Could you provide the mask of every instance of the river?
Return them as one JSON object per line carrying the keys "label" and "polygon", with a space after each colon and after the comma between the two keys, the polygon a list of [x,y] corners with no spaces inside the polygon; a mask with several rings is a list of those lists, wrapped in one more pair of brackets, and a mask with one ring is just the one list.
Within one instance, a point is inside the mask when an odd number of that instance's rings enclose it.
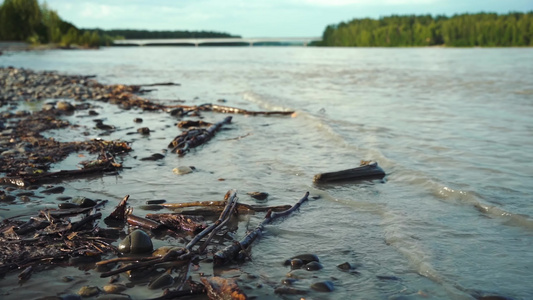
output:
{"label": "river", "polygon": [[[160,152],[179,131],[174,126],[176,118],[103,106],[107,118],[120,128],[110,136],[130,141],[135,152],[124,160],[124,165],[133,168],[115,176],[65,182],[66,194],[117,201],[129,193],[133,208],[151,199],[165,199],[170,202],[220,200],[229,189],[237,189],[242,203],[255,204],[246,192],[260,191],[269,192],[268,205],[295,204],[307,190],[313,197],[297,213],[268,227],[260,241],[254,243],[251,261],[239,266],[240,272],[256,275],[248,293],[262,299],[280,298],[297,299],[301,296],[274,296],[273,289],[289,271],[282,261],[298,254],[311,252],[318,255],[324,268],[296,284],[306,289],[312,281],[329,280],[336,286],[332,294],[311,293],[309,299],[471,299],[485,295],[499,295],[515,299],[532,299],[533,292],[533,134],[533,48],[452,49],[442,48],[187,47],[114,47],[97,50],[16,52],[0,55],[0,65],[94,76],[102,83],[138,84],[174,81],[182,86],[159,87],[145,97],[168,103],[183,99],[190,105],[226,100],[225,105],[252,110],[296,110],[292,116],[235,116],[229,130],[222,131],[208,144],[183,157],[167,154],[164,160],[145,164],[137,158]],[[314,174],[359,166],[360,160],[375,160],[388,174],[386,180],[324,185],[313,185]],[[43,284],[36,281],[60,282],[61,269],[35,274],[27,285],[17,288],[9,277],[0,281],[0,290],[7,299],[43,296]],[[18,213],[56,205],[53,196],[0,214],[5,218]],[[128,135],[134,116],[141,116],[153,132],[148,138]],[[242,222],[237,237],[260,222],[262,215],[258,214]],[[178,166],[196,166],[197,172],[178,177],[171,170]],[[67,139],[91,138],[74,133],[50,132],[50,136]],[[335,267],[345,261],[357,265],[357,272],[342,272]],[[135,288],[127,292],[135,299],[155,296]],[[64,283],[56,283],[48,292],[54,294],[68,290]],[[204,114],[206,121],[221,121],[224,114]],[[81,269],[75,276],[81,278],[97,271]],[[72,115],[71,121],[87,125],[91,122]],[[55,168],[60,169],[68,165],[67,161]]]}

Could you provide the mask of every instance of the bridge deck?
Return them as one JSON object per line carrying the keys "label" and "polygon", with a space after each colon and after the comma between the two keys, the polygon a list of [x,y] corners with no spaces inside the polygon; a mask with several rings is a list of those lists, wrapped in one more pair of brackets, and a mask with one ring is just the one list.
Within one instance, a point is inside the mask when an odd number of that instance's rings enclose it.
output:
{"label": "bridge deck", "polygon": [[230,44],[240,44],[245,45],[247,44],[251,46],[261,43],[301,45],[305,46],[314,41],[321,41],[320,37],[296,37],[292,38],[209,38],[187,39],[138,39],[116,40],[112,41],[114,45],[136,45],[140,46],[153,45],[192,45],[197,46],[201,45]]}

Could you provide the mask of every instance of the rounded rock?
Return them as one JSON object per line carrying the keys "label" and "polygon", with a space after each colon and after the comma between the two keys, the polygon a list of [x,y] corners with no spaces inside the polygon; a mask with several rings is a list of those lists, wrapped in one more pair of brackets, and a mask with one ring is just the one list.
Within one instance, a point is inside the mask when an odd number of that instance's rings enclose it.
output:
{"label": "rounded rock", "polygon": [[56,103],[56,107],[58,110],[65,111],[72,111],[76,108],[70,103],[65,101],[60,101]]}
{"label": "rounded rock", "polygon": [[308,263],[307,263],[303,268],[308,271],[316,271],[322,269],[323,267],[319,262],[313,261]]}
{"label": "rounded rock", "polygon": [[313,254],[302,254],[295,256],[290,259],[299,259],[301,260],[306,264],[313,261],[319,262],[319,259],[317,255]]}
{"label": "rounded rock", "polygon": [[118,248],[120,252],[125,253],[139,254],[148,253],[153,250],[153,244],[150,237],[142,230],[136,229],[127,236],[124,240],[120,242]]}
{"label": "rounded rock", "polygon": [[126,286],[117,284],[110,284],[103,286],[103,290],[107,293],[112,294],[117,294],[122,292],[127,289]]}
{"label": "rounded rock", "polygon": [[330,281],[321,281],[323,282],[318,282],[314,283],[310,286],[311,288],[312,289],[319,292],[332,292],[334,289],[334,284]]}
{"label": "rounded rock", "polygon": [[302,260],[300,259],[293,259],[290,261],[291,269],[300,269],[304,264]]}
{"label": "rounded rock", "polygon": [[193,172],[193,169],[191,167],[185,166],[182,166],[175,168],[172,170],[174,174],[181,175],[188,174]]}
{"label": "rounded rock", "polygon": [[82,297],[91,297],[97,295],[100,291],[98,287],[94,286],[82,286],[78,292],[78,295]]}

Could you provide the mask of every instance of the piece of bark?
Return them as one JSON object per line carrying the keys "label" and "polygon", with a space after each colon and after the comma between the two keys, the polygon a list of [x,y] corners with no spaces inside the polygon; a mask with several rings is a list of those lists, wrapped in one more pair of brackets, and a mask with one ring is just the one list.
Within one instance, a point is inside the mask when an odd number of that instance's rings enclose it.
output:
{"label": "piece of bark", "polygon": [[215,266],[220,266],[228,263],[234,260],[238,255],[241,250],[246,249],[253,243],[255,239],[259,237],[264,229],[265,225],[269,224],[274,220],[281,217],[287,216],[293,212],[301,206],[301,204],[308,200],[309,192],[306,192],[303,198],[302,198],[293,206],[285,211],[277,213],[271,211],[267,212],[267,213],[263,221],[252,231],[245,236],[240,242],[236,242],[229,246],[223,249],[216,252],[213,257]]}
{"label": "piece of bark", "polygon": [[129,195],[126,195],[123,199],[117,206],[113,212],[107,217],[106,216],[105,220],[111,220],[124,221],[126,216],[127,204],[127,200],[129,199]]}
{"label": "piece of bark", "polygon": [[130,225],[152,230],[160,230],[166,228],[166,226],[165,225],[148,218],[149,219],[145,218],[131,214],[127,214],[126,219],[127,223]]}
{"label": "piece of bark", "polygon": [[146,218],[157,221],[162,224],[173,230],[178,231],[188,231],[194,233],[198,233],[207,227],[205,223],[202,219],[196,216],[189,216],[180,214],[170,213],[163,213],[161,214],[147,214]]}
{"label": "piece of bark", "polygon": [[244,300],[248,299],[247,295],[240,289],[235,280],[235,279],[214,276],[210,277],[204,277],[200,278],[206,289],[209,299],[214,300]]}
{"label": "piece of bark", "polygon": [[376,162],[369,164],[360,166],[356,168],[348,169],[340,171],[316,174],[313,181],[316,183],[326,183],[343,181],[356,180],[377,179],[381,179],[385,177],[385,173],[382,168],[378,166]]}

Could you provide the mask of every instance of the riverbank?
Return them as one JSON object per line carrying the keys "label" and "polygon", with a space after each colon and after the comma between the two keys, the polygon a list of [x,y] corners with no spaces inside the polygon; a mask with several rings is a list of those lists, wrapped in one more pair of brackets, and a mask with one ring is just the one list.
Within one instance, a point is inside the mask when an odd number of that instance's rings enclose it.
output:
{"label": "riverbank", "polygon": [[[63,75],[53,72],[39,72],[9,67],[0,69],[1,120],[0,125],[0,208],[2,224],[0,228],[0,277],[5,277],[4,282],[18,279],[18,285],[47,285],[46,278],[38,279],[50,269],[65,265],[69,268],[90,268],[103,278],[112,277],[106,285],[103,280],[88,277],[86,285],[75,284],[75,288],[52,292],[58,295],[57,299],[76,299],[96,296],[100,299],[139,299],[153,298],[167,289],[158,299],[194,294],[221,297],[230,292],[244,294],[235,281],[223,276],[206,276],[190,272],[190,268],[213,262],[213,256],[222,245],[232,246],[231,240],[218,241],[216,247],[209,242],[216,235],[237,231],[238,221],[237,213],[243,216],[268,211],[287,211],[279,216],[287,216],[308,199],[308,193],[293,209],[289,206],[268,207],[262,204],[254,206],[238,203],[237,191],[230,191],[217,202],[180,203],[168,203],[164,200],[148,200],[143,209],[154,211],[165,209],[175,213],[133,214],[126,197],[114,212],[109,211],[115,204],[106,199],[90,199],[81,195],[60,196],[74,192],[64,185],[71,180],[84,180],[110,176],[120,176],[132,167],[123,165],[123,160],[133,149],[130,141],[89,138],[96,134],[104,137],[121,128],[109,120],[110,115],[101,109],[103,105],[111,104],[122,110],[139,110],[174,116],[198,118],[203,112],[214,111],[251,115],[289,115],[293,112],[254,112],[218,105],[187,106],[183,105],[162,105],[143,98],[139,95],[150,92],[137,85],[103,85],[89,76]],[[231,122],[231,117],[227,117],[223,123],[213,124],[202,121],[182,121],[177,124],[184,132],[171,142],[169,151],[183,156],[193,148],[209,141],[222,126]],[[28,295],[43,297],[52,295],[47,291],[10,289],[5,286],[0,293],[6,299]],[[217,265],[226,265],[238,258],[243,263],[250,254],[242,255],[239,247],[219,253]],[[95,126],[82,128],[84,139],[69,140],[70,131],[80,129],[81,125],[73,122],[72,116],[93,121]],[[163,159],[165,155],[156,153],[139,159],[140,163],[149,164]],[[67,166],[62,162],[77,156],[75,169],[54,170],[54,165]],[[310,288],[324,292],[332,292],[332,282],[319,282]],[[313,268],[321,267],[314,255],[311,260],[298,257],[299,269],[312,262]],[[299,293],[308,294],[308,290],[283,287],[275,292],[282,294]],[[173,170],[177,177],[196,171],[194,167],[181,167]],[[139,126],[132,134],[143,136],[150,136],[151,128]],[[255,192],[249,194],[264,203],[269,193]],[[176,85],[167,82],[144,85],[149,87]],[[127,280],[122,280],[116,275],[127,271]],[[131,121],[137,124],[145,122],[138,116]],[[141,292],[134,290],[147,284],[148,290]],[[75,279],[65,274],[62,280],[69,282]],[[40,209],[35,205],[43,200],[47,203]],[[349,264],[342,267],[347,271],[352,270]],[[252,282],[258,277],[251,277],[244,282]],[[256,237],[264,227],[257,227]],[[193,249],[202,240],[201,248]],[[27,206],[25,210],[17,209],[21,205]],[[148,266],[138,261],[150,261]],[[105,218],[105,225],[97,222]],[[248,239],[249,244],[254,241],[253,237]],[[56,130],[52,136],[46,134]],[[201,210],[190,209],[196,206]],[[223,215],[216,217],[223,210]]]}

